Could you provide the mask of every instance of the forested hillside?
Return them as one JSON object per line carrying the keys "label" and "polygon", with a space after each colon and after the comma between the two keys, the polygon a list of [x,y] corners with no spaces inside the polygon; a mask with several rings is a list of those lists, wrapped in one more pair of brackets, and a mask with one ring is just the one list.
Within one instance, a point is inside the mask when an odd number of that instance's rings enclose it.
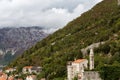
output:
{"label": "forested hillside", "polygon": [[24,52],[24,54],[22,55],[10,64],[9,66],[13,67],[18,66],[16,67],[21,68],[22,66],[31,65],[43,66],[43,70],[42,74],[39,75],[39,77],[46,77],[53,80],[53,79],[58,78],[55,80],[58,80],[59,77],[66,77],[66,65],[67,61],[75,60],[73,59],[76,58],[83,58],[83,53],[82,55],[81,49],[86,47],[94,43],[102,42],[105,41],[105,44],[99,46],[101,47],[97,48],[94,49],[95,53],[95,62],[96,70],[99,70],[101,66],[106,65],[120,65],[120,8],[117,4],[117,0],[103,0],[102,2],[98,4],[93,8],[76,19],[67,24],[64,28],[59,30],[38,43],[30,49]]}

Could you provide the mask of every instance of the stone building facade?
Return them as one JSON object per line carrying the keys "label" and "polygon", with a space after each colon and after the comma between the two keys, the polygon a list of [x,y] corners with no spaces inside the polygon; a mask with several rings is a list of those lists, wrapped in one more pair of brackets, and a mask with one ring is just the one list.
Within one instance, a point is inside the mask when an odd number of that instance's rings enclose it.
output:
{"label": "stone building facade", "polygon": [[67,68],[67,78],[68,80],[72,80],[76,77],[78,77],[78,80],[82,80],[82,76],[83,76],[84,69],[88,67],[88,60],[86,59],[80,59],[76,60],[72,62],[73,61],[69,62],[68,61]]}
{"label": "stone building facade", "polygon": [[[89,60],[89,66],[88,64],[88,60],[86,59],[80,59],[73,61],[68,62],[67,67],[67,80],[73,80],[76,76],[78,79],[79,80],[101,80],[99,73],[96,71],[91,71],[92,70],[94,69],[94,53],[93,49],[90,49]],[[90,71],[84,71],[86,70],[84,69],[89,69]]]}

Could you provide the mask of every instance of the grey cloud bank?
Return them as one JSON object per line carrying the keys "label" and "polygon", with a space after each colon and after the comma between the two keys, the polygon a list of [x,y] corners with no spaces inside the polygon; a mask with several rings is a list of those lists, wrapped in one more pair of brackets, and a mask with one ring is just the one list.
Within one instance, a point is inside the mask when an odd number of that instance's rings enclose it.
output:
{"label": "grey cloud bank", "polygon": [[90,9],[91,8],[96,4],[103,0],[0,0],[0,25],[1,27],[8,26],[37,26],[45,26],[43,27],[51,30],[55,30],[61,28],[65,25],[70,21],[79,16],[84,12]]}

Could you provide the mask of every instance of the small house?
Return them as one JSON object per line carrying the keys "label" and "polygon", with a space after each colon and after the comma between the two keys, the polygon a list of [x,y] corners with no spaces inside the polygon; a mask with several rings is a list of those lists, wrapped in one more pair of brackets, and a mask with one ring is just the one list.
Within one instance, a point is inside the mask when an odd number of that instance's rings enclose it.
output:
{"label": "small house", "polygon": [[25,75],[27,73],[32,74],[33,73],[37,74],[41,72],[42,71],[42,67],[29,66],[25,66],[22,71]]}
{"label": "small house", "polygon": [[7,73],[8,73],[16,71],[16,69],[14,68],[9,68],[4,71]]}
{"label": "small house", "polygon": [[26,77],[26,80],[36,80],[36,75],[30,75]]}

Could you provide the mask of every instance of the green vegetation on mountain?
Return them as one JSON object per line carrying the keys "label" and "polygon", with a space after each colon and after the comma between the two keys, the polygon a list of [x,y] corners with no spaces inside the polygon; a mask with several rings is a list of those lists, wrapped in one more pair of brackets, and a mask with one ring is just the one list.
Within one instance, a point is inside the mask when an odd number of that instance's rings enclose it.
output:
{"label": "green vegetation on mountain", "polygon": [[105,80],[119,80],[120,76],[120,66],[114,65],[110,66],[105,66],[101,68],[101,73],[100,71],[101,77],[102,79]]}
{"label": "green vegetation on mountain", "polygon": [[64,28],[59,30],[53,34],[49,36],[43,40],[39,42],[34,46],[30,49],[24,52],[24,54],[19,57],[8,66],[15,67],[16,65],[19,69],[20,68],[27,65],[31,65],[42,66],[43,68],[43,72],[38,76],[41,77],[45,77],[49,79],[50,80],[63,80],[60,78],[65,77],[66,77],[66,65],[67,61],[75,60],[73,59],[75,58],[83,58],[83,53],[82,55],[81,49],[86,47],[94,43],[101,42],[105,41],[106,43],[102,45],[101,44],[99,48],[95,48],[95,65],[97,70],[100,70],[102,66],[107,65],[113,65],[115,64],[120,65],[120,8],[117,4],[117,0],[104,0],[93,8],[76,19],[67,24]]}

